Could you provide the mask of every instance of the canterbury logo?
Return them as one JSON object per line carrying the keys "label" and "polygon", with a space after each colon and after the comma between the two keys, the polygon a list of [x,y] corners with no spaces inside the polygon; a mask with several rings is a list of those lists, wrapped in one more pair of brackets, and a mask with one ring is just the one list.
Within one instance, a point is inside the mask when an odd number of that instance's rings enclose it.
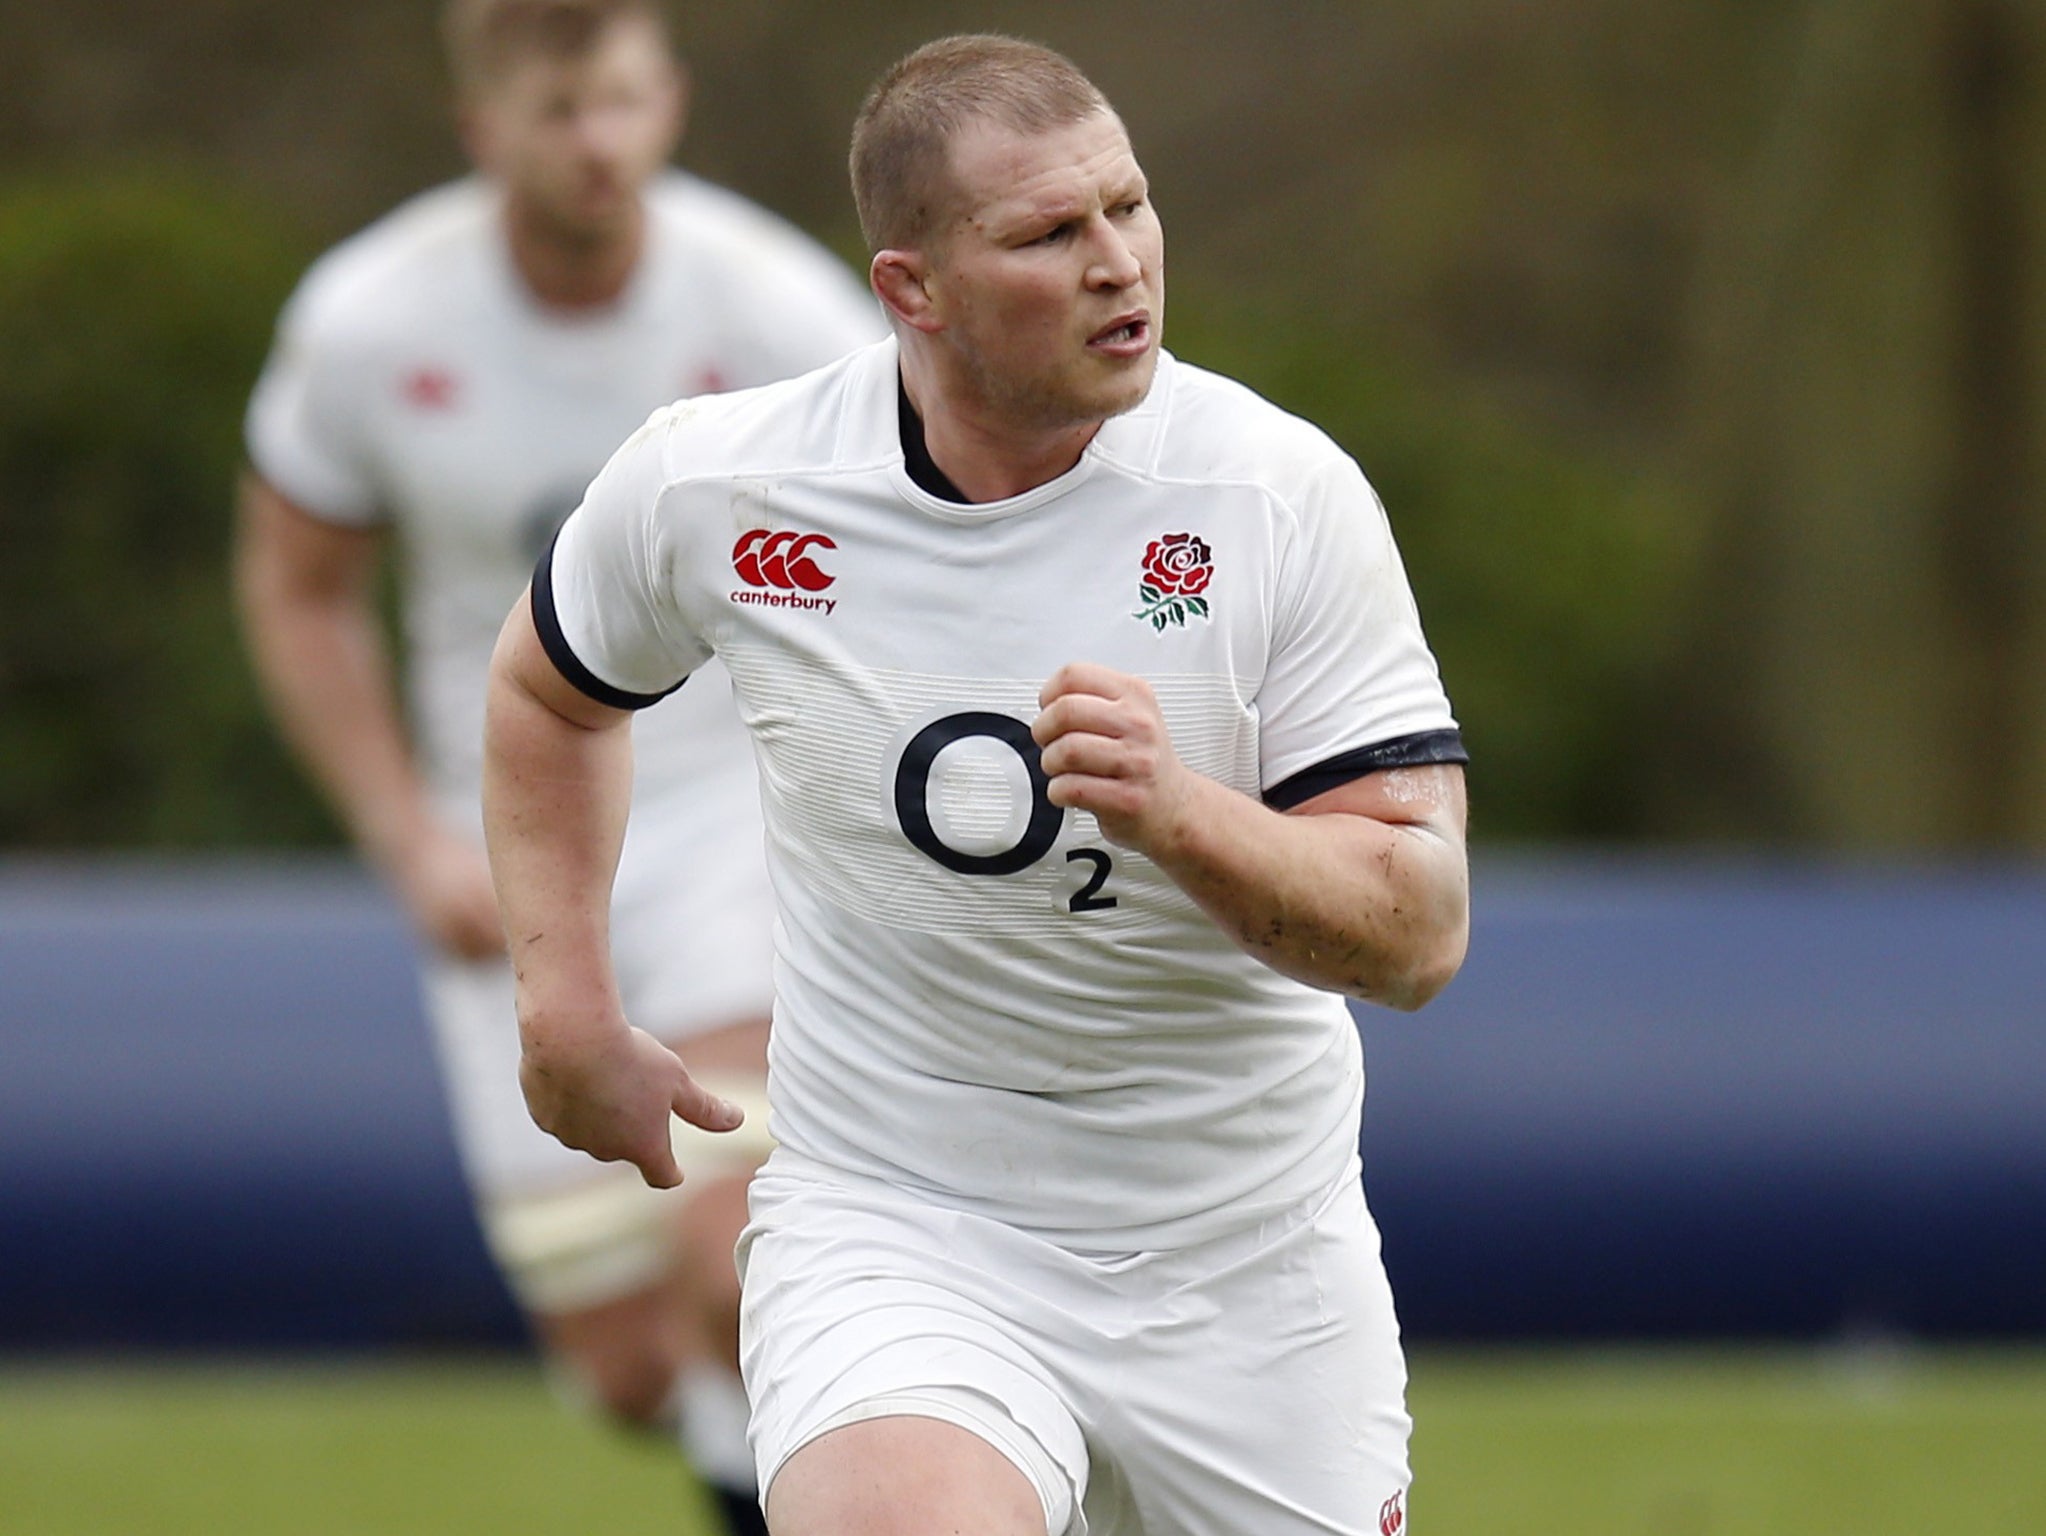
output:
{"label": "canterbury logo", "polygon": [[735,572],[751,587],[818,593],[831,586],[836,578],[822,570],[809,552],[813,550],[836,550],[836,544],[823,534],[757,529],[745,533],[732,549]]}

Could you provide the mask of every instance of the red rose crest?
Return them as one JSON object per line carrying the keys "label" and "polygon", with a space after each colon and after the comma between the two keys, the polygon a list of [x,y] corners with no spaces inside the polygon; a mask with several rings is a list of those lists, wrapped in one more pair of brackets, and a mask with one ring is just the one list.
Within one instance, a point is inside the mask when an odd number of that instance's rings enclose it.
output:
{"label": "red rose crest", "polygon": [[1155,630],[1162,631],[1168,623],[1184,625],[1190,616],[1208,619],[1211,611],[1204,595],[1214,573],[1212,551],[1203,540],[1189,533],[1173,533],[1151,541],[1146,550],[1140,586],[1142,605],[1132,616],[1150,622]]}

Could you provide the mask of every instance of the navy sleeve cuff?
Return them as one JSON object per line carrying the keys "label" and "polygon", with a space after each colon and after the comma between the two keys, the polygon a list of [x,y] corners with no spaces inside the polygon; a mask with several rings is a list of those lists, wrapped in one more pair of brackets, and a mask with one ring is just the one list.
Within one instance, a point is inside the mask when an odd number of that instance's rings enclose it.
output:
{"label": "navy sleeve cuff", "polygon": [[1469,760],[1458,729],[1447,729],[1413,734],[1347,752],[1294,775],[1264,792],[1263,801],[1276,810],[1289,810],[1339,786],[1383,769],[1441,764],[1466,764]]}
{"label": "navy sleeve cuff", "polygon": [[653,694],[634,693],[614,687],[594,675],[574,653],[561,629],[552,591],[551,568],[558,531],[537,562],[531,584],[533,620],[544,651],[562,676],[581,692],[598,702],[617,709],[639,710],[659,702],[680,687],[687,677],[670,688]]}

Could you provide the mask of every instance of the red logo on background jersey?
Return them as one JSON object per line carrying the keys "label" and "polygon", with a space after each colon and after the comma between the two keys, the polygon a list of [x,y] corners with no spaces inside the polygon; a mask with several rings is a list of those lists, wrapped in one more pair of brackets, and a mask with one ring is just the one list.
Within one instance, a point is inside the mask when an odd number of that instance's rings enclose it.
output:
{"label": "red logo on background jersey", "polygon": [[447,369],[430,365],[416,368],[404,377],[400,384],[400,393],[408,405],[420,411],[445,411],[454,408],[459,392],[459,380]]}
{"label": "red logo on background jersey", "polygon": [[757,529],[745,533],[733,548],[733,565],[739,577],[752,587],[818,593],[831,586],[836,578],[820,569],[810,551],[837,549],[828,535]]}
{"label": "red logo on background jersey", "polygon": [[681,393],[685,397],[723,392],[730,387],[725,375],[714,363],[704,366],[684,382]]}
{"label": "red logo on background jersey", "polygon": [[1381,1506],[1379,1525],[1381,1536],[1399,1536],[1405,1525],[1403,1490],[1397,1492]]}

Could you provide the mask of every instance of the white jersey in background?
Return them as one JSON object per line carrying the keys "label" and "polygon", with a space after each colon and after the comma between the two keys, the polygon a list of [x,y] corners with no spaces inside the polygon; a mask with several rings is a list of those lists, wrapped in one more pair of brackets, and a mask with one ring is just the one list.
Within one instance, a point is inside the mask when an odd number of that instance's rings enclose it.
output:
{"label": "white jersey in background", "polygon": [[966,506],[924,490],[907,471],[896,346],[890,340],[797,381],[667,408],[625,444],[565,526],[535,579],[535,620],[557,666],[597,698],[643,704],[719,657],[761,758],[770,861],[780,913],[771,1090],[776,1168],[842,1170],[1089,1250],[1170,1249],[1243,1227],[1334,1190],[1354,1169],[1364,1080],[1359,1042],[1343,999],[1284,978],[1227,941],[1177,885],[1141,855],[1106,842],[1092,815],[1053,808],[1028,730],[1043,682],[1063,663],[1084,659],[1146,678],[1188,767],[1283,809],[1376,768],[1464,759],[1383,511],[1355,463],[1317,429],[1221,378],[1164,356],[1146,402],[1104,425],[1073,471],[1010,501]]}
{"label": "white jersey in background", "polygon": [[[687,394],[749,386],[803,372],[883,334],[878,306],[847,268],[788,224],[737,196],[680,173],[664,173],[647,190],[647,242],[625,294],[605,309],[563,316],[535,302],[511,263],[498,189],[475,177],[421,194],[322,257],[294,294],[248,412],[247,437],[253,468],[278,492],[314,517],[342,526],[391,528],[401,573],[408,701],[417,750],[443,816],[480,836],[481,745],[488,662],[497,636],[546,542],[620,441],[656,407]],[[771,923],[754,762],[718,668],[638,722],[634,807],[618,876],[614,940],[623,994],[636,1020],[666,1038],[768,1014],[771,1003]],[[434,954],[426,962],[427,996],[467,1172],[485,1201],[589,1178],[595,1166],[533,1127],[518,1086],[512,979],[504,961],[464,963]],[[551,1308],[594,1286],[521,1281],[515,1241],[491,1234],[525,1300]]]}
{"label": "white jersey in background", "polygon": [[[648,243],[625,295],[603,312],[565,317],[540,307],[517,276],[500,225],[500,194],[476,177],[421,194],[321,258],[293,296],[248,413],[247,440],[255,470],[287,499],[324,520],[357,527],[389,523],[400,543],[410,705],[423,760],[447,809],[476,824],[486,666],[497,635],[539,552],[613,450],[656,407],[682,396],[751,386],[807,371],[883,334],[877,305],[848,269],[784,221],[738,196],[680,173],[666,173],[648,188]],[[683,785],[693,798],[717,794],[712,786],[749,769],[717,697],[723,682],[646,719],[635,736],[643,794]]]}

